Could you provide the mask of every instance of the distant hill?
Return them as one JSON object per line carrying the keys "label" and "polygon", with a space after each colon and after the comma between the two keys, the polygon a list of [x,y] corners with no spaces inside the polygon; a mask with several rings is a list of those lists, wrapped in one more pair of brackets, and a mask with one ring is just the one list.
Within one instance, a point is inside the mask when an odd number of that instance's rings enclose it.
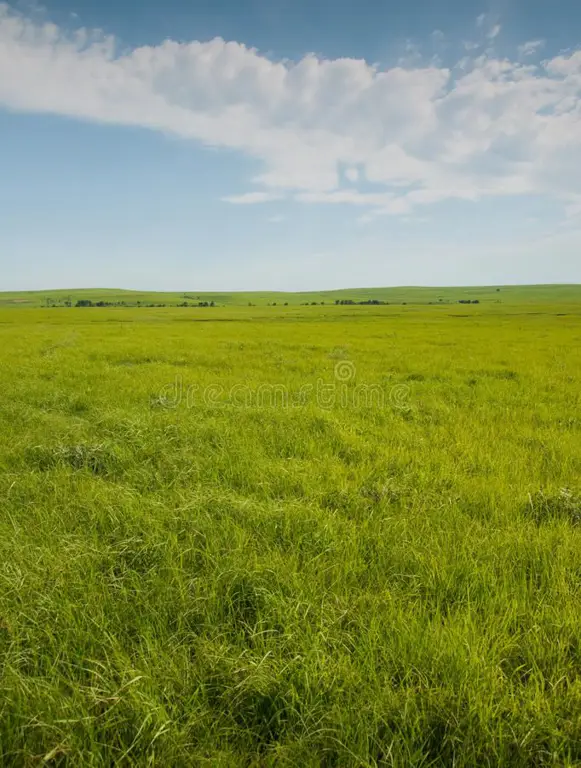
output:
{"label": "distant hill", "polygon": [[574,284],[556,285],[441,287],[417,287],[359,288],[310,292],[201,292],[197,291],[171,292],[146,292],[118,289],[67,289],[42,291],[0,292],[0,306],[29,307],[64,306],[75,306],[78,302],[97,304],[136,306],[159,305],[178,306],[187,302],[188,306],[214,302],[218,306],[260,306],[289,304],[294,306],[315,303],[334,304],[338,302],[351,302],[358,303],[372,301],[394,304],[456,303],[460,301],[478,301],[482,303],[539,303],[548,302],[571,303],[581,302],[581,285]]}

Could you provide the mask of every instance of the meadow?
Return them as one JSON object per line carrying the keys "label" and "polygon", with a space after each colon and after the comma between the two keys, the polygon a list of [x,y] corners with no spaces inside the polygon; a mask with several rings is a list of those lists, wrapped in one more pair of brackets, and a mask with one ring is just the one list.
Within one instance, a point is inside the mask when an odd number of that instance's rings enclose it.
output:
{"label": "meadow", "polygon": [[360,302],[373,300],[396,304],[416,304],[453,303],[470,300],[488,303],[528,304],[543,303],[578,303],[581,299],[581,286],[573,284],[556,285],[449,287],[398,287],[347,289],[290,293],[286,292],[204,292],[194,291],[172,292],[151,292],[117,289],[70,289],[38,291],[0,292],[0,307],[59,307],[68,303],[75,305],[78,301],[103,302],[133,306],[159,305],[178,306],[184,303],[194,305],[200,302],[213,303],[220,307],[236,307],[284,305],[329,304],[346,300]]}
{"label": "meadow", "polygon": [[474,291],[483,303],[433,305],[401,289],[400,304],[387,306],[247,306],[248,295],[216,308],[44,308],[5,306],[0,309],[0,760],[2,766],[373,766],[581,766],[581,288],[539,289]]}

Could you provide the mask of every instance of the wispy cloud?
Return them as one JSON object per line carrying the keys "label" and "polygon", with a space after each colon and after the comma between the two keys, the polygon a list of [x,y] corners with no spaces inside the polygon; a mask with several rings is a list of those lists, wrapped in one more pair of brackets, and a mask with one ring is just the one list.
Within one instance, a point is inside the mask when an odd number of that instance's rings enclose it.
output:
{"label": "wispy cloud", "polygon": [[539,40],[535,40],[529,41],[519,46],[518,47],[518,52],[520,57],[527,57],[533,55],[543,47],[546,41],[538,39]]}
{"label": "wispy cloud", "polygon": [[249,192],[237,195],[223,197],[222,200],[229,203],[239,205],[251,205],[280,200],[282,195],[274,192],[258,191],[256,192]]}
{"label": "wispy cloud", "polygon": [[[121,50],[114,39],[84,28],[71,32],[18,13],[0,3],[0,105],[15,111],[49,113],[109,124],[137,126],[190,139],[210,146],[234,149],[260,162],[263,169],[252,181],[254,190],[224,198],[230,204],[249,205],[290,198],[303,203],[352,205],[378,214],[409,215],[413,209],[452,199],[477,200],[490,196],[548,195],[570,206],[581,194],[581,180],[577,171],[581,164],[581,49],[535,65],[472,51],[452,68],[417,61],[383,70],[364,61],[345,58],[332,60],[308,55],[296,62],[276,61],[240,43],[217,39],[184,43],[167,40],[158,45]],[[529,41],[518,50],[520,57],[537,48],[539,41]],[[501,31],[497,23],[483,34],[491,40]],[[376,191],[359,190],[362,178]],[[486,31],[486,15],[477,22]]]}
{"label": "wispy cloud", "polygon": [[577,195],[579,196],[572,197],[569,203],[566,207],[566,215],[568,219],[581,219],[581,195]]}

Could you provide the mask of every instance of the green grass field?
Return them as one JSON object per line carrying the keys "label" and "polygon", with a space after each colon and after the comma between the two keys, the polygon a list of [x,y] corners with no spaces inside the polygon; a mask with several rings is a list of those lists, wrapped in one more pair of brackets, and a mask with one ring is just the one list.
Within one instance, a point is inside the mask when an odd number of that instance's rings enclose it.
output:
{"label": "green grass field", "polygon": [[293,293],[271,292],[240,292],[236,293],[187,291],[181,292],[144,292],[116,289],[76,289],[18,292],[0,292],[0,307],[35,307],[58,306],[69,300],[74,305],[78,300],[101,301],[112,303],[124,302],[129,306],[164,303],[170,306],[175,306],[184,302],[195,303],[201,301],[212,302],[221,307],[248,306],[249,303],[256,306],[279,304],[299,305],[312,302],[334,304],[336,300],[352,299],[357,302],[371,300],[378,300],[396,304],[454,303],[461,299],[479,300],[484,303],[502,303],[506,304],[545,302],[581,302],[581,285],[565,285],[500,286],[468,287],[410,287],[345,289],[332,291]]}
{"label": "green grass field", "polygon": [[[15,308],[5,293],[0,318],[0,764],[4,766],[350,766],[579,766],[581,756],[581,287],[542,287],[523,289],[385,289],[380,297],[406,306],[298,306],[307,294],[288,300],[291,307],[242,306],[284,300],[245,294],[214,308]],[[442,297],[456,301],[469,291],[481,305],[419,306]],[[46,294],[10,294],[39,305]]]}

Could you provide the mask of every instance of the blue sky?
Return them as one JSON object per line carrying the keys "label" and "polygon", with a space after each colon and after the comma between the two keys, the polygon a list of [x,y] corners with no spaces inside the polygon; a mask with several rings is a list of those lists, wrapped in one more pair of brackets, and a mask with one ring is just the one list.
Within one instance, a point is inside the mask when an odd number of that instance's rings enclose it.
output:
{"label": "blue sky", "polygon": [[177,290],[301,290],[356,286],[581,282],[581,6],[557,0],[496,0],[492,2],[412,0],[406,2],[253,0],[249,2],[55,0],[46,6],[0,3],[0,290],[95,286]]}

